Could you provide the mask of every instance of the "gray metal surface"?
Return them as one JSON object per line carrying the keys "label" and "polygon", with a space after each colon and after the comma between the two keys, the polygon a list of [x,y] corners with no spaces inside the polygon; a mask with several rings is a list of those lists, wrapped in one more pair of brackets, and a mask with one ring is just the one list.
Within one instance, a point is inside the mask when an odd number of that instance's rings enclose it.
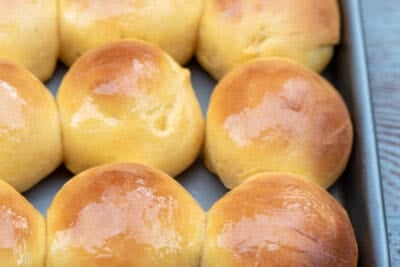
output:
{"label": "gray metal surface", "polygon": [[342,201],[349,214],[356,232],[360,254],[359,261],[359,266],[390,266],[390,260],[382,188],[382,183],[379,171],[377,147],[371,95],[369,85],[364,36],[362,25],[361,13],[359,0],[342,0],[341,5],[343,24],[342,44],[339,48],[333,63],[336,85],[340,88],[347,102],[352,115],[355,132],[355,140],[352,157],[344,176],[346,176],[344,189],[346,193]]}
{"label": "gray metal surface", "polygon": [[[366,67],[362,29],[360,21],[359,4],[357,0],[342,1],[343,35],[343,42],[336,50],[336,55],[332,63],[324,74],[343,94],[351,112],[355,130],[355,144],[349,165],[342,177],[329,191],[343,204],[348,211],[356,232],[360,253],[359,266],[389,266],[388,247],[380,178],[377,157],[374,128]],[[207,172],[200,157],[192,166],[176,179],[195,197],[202,207],[206,210],[227,191],[217,177]],[[47,209],[57,191],[72,175],[63,167],[61,167],[29,191],[24,194],[42,214],[46,214]],[[199,68],[195,61],[188,65],[192,72],[192,79],[195,90],[205,115],[210,95],[215,84],[212,78]],[[60,64],[53,78],[47,85],[51,91],[55,94],[66,69]]]}

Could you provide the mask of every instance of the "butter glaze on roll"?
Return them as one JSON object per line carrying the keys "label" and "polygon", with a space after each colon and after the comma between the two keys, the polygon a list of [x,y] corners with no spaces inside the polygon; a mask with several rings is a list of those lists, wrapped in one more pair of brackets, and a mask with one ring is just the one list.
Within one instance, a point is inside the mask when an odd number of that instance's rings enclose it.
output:
{"label": "butter glaze on roll", "polygon": [[26,69],[21,66],[1,60],[0,61],[0,179],[3,179],[19,191],[26,191],[54,170],[61,162],[62,158],[61,135],[59,117],[54,98],[44,85]]}
{"label": "butter glaze on roll", "polygon": [[0,58],[7,59],[22,65],[29,69],[33,74],[43,81],[47,80],[51,77],[56,65],[58,54],[59,42],[57,26],[57,1],[53,0],[38,0],[34,1],[28,0],[0,0]]}
{"label": "butter glaze on roll", "polygon": [[107,42],[134,38],[153,43],[167,52],[180,64],[186,63],[192,56],[196,42],[199,21],[204,1],[196,0],[105,0],[100,1],[88,0],[60,0],[60,23],[61,59],[65,64],[70,65],[87,50],[103,45]]}
{"label": "butter glaze on roll", "polygon": [[348,161],[352,146],[353,136],[353,131],[349,113],[343,100],[338,92],[323,78],[302,66],[290,61],[276,58],[254,60],[237,68],[227,75],[216,87],[212,95],[207,115],[205,150],[205,160],[206,166],[220,177],[226,187],[231,188],[237,186],[249,177],[260,172],[291,172],[304,176],[325,188],[333,184],[343,171]]}
{"label": "butter glaze on roll", "polygon": [[193,162],[199,153],[202,145],[204,132],[204,122],[200,107],[191,84],[189,71],[181,67],[163,51],[152,45],[137,41],[123,41],[109,44],[89,52],[79,59],[64,77],[57,98],[61,116],[63,133],[65,164],[74,173],[102,164],[114,162],[137,162],[163,170],[172,176],[179,174]]}
{"label": "butter glaze on roll", "polygon": [[0,179],[0,265],[3,267],[15,266],[24,267],[43,267],[45,256],[45,222],[42,216],[25,198],[9,185]]}
{"label": "butter glaze on roll", "polygon": [[195,267],[199,266],[205,219],[205,213],[189,193],[172,178],[158,170],[135,164],[110,164],[88,170],[76,176],[66,183],[56,196],[48,211],[47,222],[48,243],[47,250],[47,267],[96,266],[177,267]]}
{"label": "butter glaze on roll", "polygon": [[220,79],[229,71],[235,67],[252,59],[263,57],[283,57],[293,59],[318,72],[322,71],[329,62],[333,54],[333,46],[339,42],[340,36],[340,18],[337,0],[234,0],[205,0],[205,8],[201,20],[199,30],[199,37],[197,49],[197,59],[206,70],[216,79]]}
{"label": "butter glaze on roll", "polygon": [[209,211],[207,217],[206,234],[201,267],[254,267],[269,266],[273,267],[300,266],[329,266],[357,267],[358,251],[353,229],[346,212],[336,200],[327,192],[315,184],[295,175],[274,173],[270,174],[265,173],[257,175],[233,190],[217,201]]}

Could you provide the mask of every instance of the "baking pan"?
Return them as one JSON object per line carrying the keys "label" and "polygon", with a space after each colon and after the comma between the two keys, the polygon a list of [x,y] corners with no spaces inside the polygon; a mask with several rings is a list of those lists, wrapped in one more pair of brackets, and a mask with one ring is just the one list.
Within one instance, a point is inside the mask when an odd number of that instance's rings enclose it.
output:
{"label": "baking pan", "polygon": [[355,141],[352,155],[348,167],[339,182],[341,187],[339,193],[341,202],[347,210],[354,226],[359,248],[359,266],[390,266],[390,261],[381,180],[379,170],[377,148],[371,96],[370,92],[365,47],[360,4],[360,0],[341,0],[342,23],[343,27],[342,34],[342,44],[338,47],[337,52],[331,67],[332,77],[335,84],[340,90],[346,101],[351,112],[355,133]]}
{"label": "baking pan", "polygon": [[[353,152],[347,169],[337,183],[329,190],[343,205],[347,209],[356,232],[360,253],[359,266],[389,266],[389,256],[382,193],[381,188],[370,94],[369,90],[359,3],[357,0],[343,0],[341,4],[343,32],[341,45],[337,47],[334,59],[324,74],[341,92],[345,99],[351,112],[355,130],[355,142]],[[218,199],[227,192],[217,177],[206,171],[200,157],[190,168],[176,179],[187,188],[206,211]],[[24,194],[44,215],[55,194],[68,179],[73,176],[63,167],[61,167],[29,191]],[[205,115],[211,92],[216,82],[200,68],[197,63],[193,61],[188,66],[192,72],[192,80],[198,97]],[[66,68],[60,63],[54,76],[46,85],[55,95]]]}

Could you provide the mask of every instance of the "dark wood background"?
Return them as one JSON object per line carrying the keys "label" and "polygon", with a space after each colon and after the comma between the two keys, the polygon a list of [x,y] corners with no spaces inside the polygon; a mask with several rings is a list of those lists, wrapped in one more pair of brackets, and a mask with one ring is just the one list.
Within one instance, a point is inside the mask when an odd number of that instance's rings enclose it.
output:
{"label": "dark wood background", "polygon": [[370,79],[370,83],[373,96],[373,102],[378,140],[380,164],[383,181],[384,196],[385,202],[390,244],[390,250],[392,266],[400,266],[400,0],[360,0],[362,7],[364,28],[366,37],[367,51],[367,56]]}

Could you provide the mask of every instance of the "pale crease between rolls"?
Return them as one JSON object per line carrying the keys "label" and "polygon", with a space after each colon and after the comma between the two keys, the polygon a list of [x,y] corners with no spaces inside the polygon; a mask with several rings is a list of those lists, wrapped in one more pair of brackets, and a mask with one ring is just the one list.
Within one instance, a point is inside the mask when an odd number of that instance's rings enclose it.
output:
{"label": "pale crease between rolls", "polygon": [[162,170],[175,177],[190,165],[195,159],[200,151],[203,139],[204,123],[200,107],[191,84],[189,71],[178,65],[171,57],[155,46],[139,41],[120,41],[90,51],[79,59],[65,75],[57,95],[57,100],[60,110],[63,135],[65,163],[68,169],[75,173],[100,164],[125,161],[142,163]]}
{"label": "pale crease between rolls", "polygon": [[99,266],[186,267],[195,267],[199,266],[205,219],[205,213],[187,191],[172,178],[158,170],[140,165],[127,163],[103,165],[83,172],[73,178],[65,184],[55,197],[48,211],[47,222],[48,243],[47,248],[47,267],[92,266]]}
{"label": "pale crease between rolls", "polygon": [[217,0],[205,0],[205,5],[199,28],[199,37],[196,54],[198,61],[216,80],[220,79],[233,68],[252,59],[263,57],[281,57],[293,59],[318,72],[322,71],[329,62],[333,54],[334,46],[340,41],[340,18],[337,0]]}
{"label": "pale crease between rolls", "polygon": [[253,60],[236,68],[221,80],[216,87],[211,97],[207,115],[206,133],[204,153],[206,166],[220,177],[226,187],[231,188],[237,186],[249,177],[260,172],[291,172],[304,176],[326,188],[334,183],[346,167],[351,151],[353,139],[353,129],[348,110],[340,94],[321,76],[294,62],[287,60],[275,58]]}

